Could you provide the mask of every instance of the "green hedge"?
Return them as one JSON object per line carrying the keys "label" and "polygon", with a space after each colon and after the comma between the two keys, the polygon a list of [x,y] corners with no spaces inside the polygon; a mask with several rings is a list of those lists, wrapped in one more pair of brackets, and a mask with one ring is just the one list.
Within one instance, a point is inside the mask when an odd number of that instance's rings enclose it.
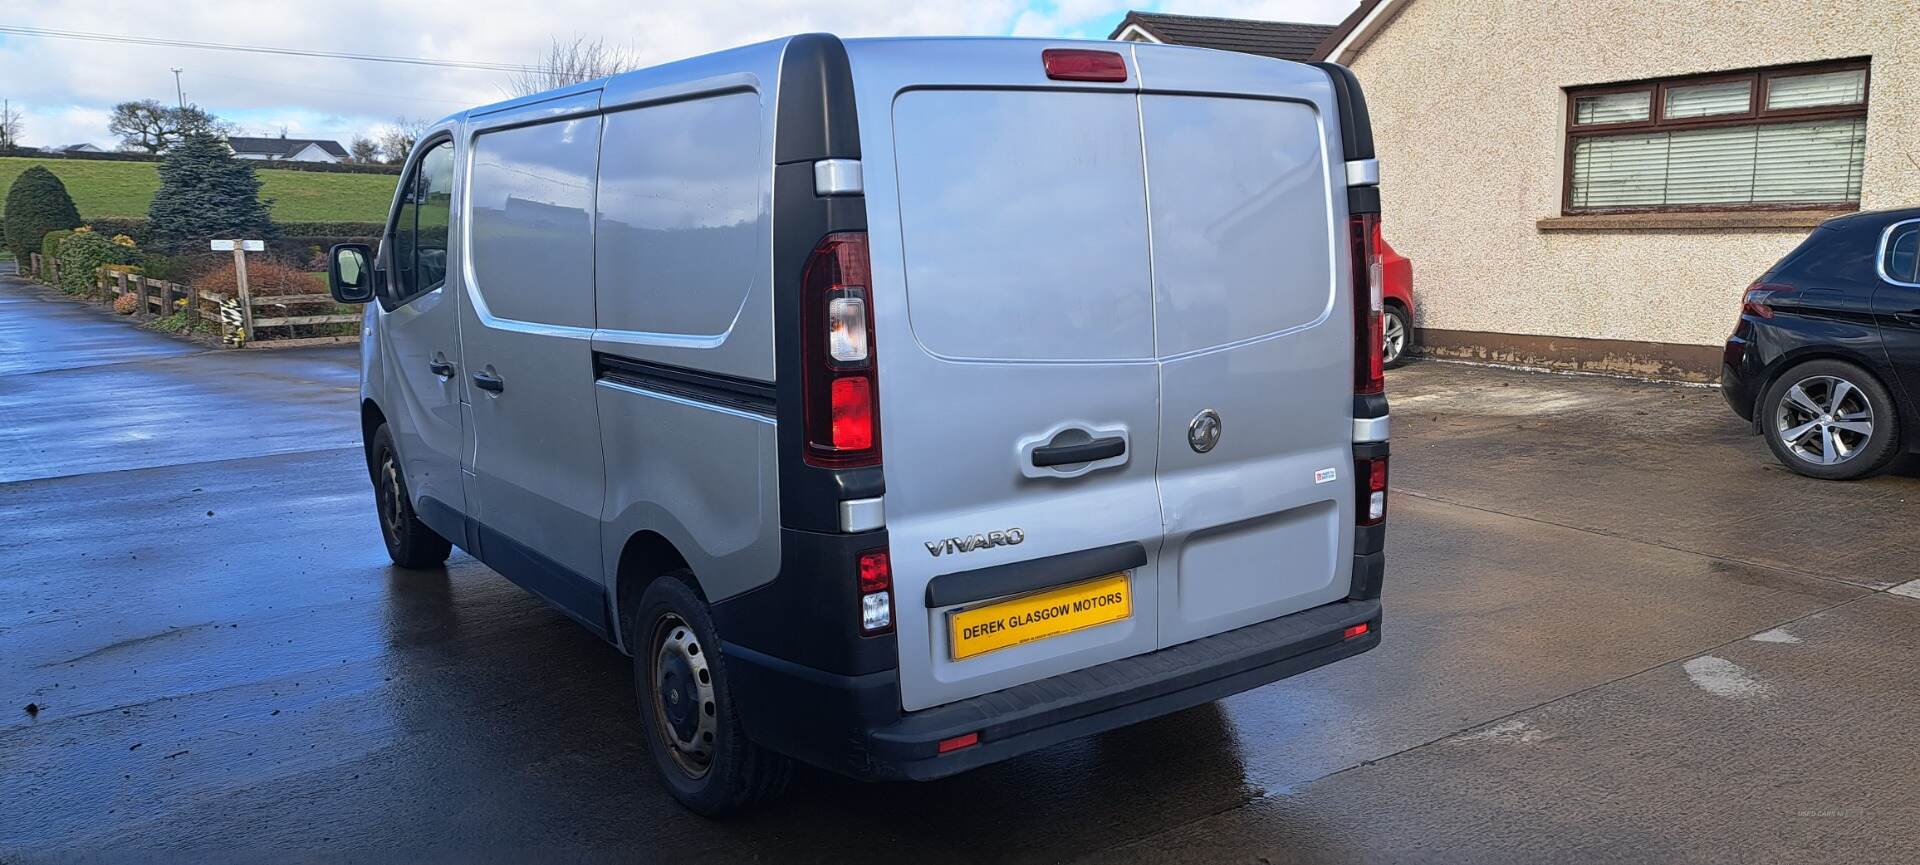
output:
{"label": "green hedge", "polygon": [[41,257],[41,270],[39,276],[40,281],[51,284],[53,280],[53,263],[57,258],[60,241],[73,233],[70,229],[58,229],[46,232],[43,236],[40,251]]}
{"label": "green hedge", "polygon": [[[359,242],[376,243],[385,228],[382,224],[369,222],[276,222],[275,226],[281,239],[273,242],[272,249],[304,249],[307,244],[329,245],[340,242]],[[144,247],[149,239],[148,219],[140,218],[97,218],[87,222],[94,230],[109,238],[123,233]]]}

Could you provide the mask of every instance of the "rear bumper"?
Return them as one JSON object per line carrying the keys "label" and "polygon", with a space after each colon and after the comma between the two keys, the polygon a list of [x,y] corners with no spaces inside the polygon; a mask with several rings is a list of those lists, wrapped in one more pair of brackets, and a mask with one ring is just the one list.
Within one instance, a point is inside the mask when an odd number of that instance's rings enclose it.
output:
{"label": "rear bumper", "polygon": [[1763,381],[1764,372],[1755,353],[1748,350],[1749,346],[1746,339],[1735,336],[1727,341],[1723,350],[1723,362],[1720,379],[1722,394],[1732,410],[1741,418],[1751,423],[1755,421],[1755,405],[1759,397],[1758,389]]}
{"label": "rear bumper", "polygon": [[[841,676],[813,670],[732,644],[722,646],[734,701],[751,737],[761,744],[817,766],[859,778],[924,780],[944,777],[1061,742],[1125,726],[1232,695],[1370,650],[1380,642],[1381,606],[1378,600],[1345,600],[1180,645],[917,712],[900,712],[897,679],[892,671],[859,676]],[[942,754],[937,749],[942,740],[978,732],[979,744]],[[1367,635],[1343,639],[1347,627],[1368,623]]]}

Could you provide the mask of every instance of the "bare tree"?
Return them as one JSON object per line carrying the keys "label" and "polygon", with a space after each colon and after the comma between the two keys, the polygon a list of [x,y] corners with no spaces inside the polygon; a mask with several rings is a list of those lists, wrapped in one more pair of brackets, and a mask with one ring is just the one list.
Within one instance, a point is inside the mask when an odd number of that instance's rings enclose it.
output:
{"label": "bare tree", "polygon": [[121,149],[138,150],[156,154],[167,150],[186,136],[204,134],[218,137],[230,134],[236,127],[192,104],[178,107],[166,106],[152,99],[119,103],[113,108],[108,130],[121,138]]}
{"label": "bare tree", "polygon": [[414,145],[425,132],[429,124],[426,120],[396,117],[388,129],[380,135],[378,146],[383,161],[389,164],[400,164],[404,162]]}
{"label": "bare tree", "polygon": [[549,48],[533,66],[512,75],[504,87],[509,96],[525,96],[573,84],[594,80],[640,67],[643,61],[631,50],[607,45],[603,37],[577,36],[569,42],[553,38]]}
{"label": "bare tree", "polygon": [[10,108],[9,102],[0,111],[0,155],[10,155],[16,152],[19,147],[19,139],[23,129],[23,117],[20,112]]}
{"label": "bare tree", "polygon": [[370,164],[378,161],[380,153],[380,146],[373,140],[365,136],[356,136],[352,141],[349,147],[349,160],[356,163]]}

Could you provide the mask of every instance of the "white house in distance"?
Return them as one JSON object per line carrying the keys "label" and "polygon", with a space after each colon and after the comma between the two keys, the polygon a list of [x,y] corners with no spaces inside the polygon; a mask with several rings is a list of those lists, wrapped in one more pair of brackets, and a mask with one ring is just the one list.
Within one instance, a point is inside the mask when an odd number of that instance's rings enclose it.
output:
{"label": "white house in distance", "polygon": [[346,160],[348,153],[337,141],[280,137],[242,137],[237,136],[226,139],[235,156],[242,159],[338,163]]}
{"label": "white house in distance", "polygon": [[74,144],[49,146],[41,148],[43,152],[51,154],[80,153],[104,153],[103,149],[92,144],[83,142]]}

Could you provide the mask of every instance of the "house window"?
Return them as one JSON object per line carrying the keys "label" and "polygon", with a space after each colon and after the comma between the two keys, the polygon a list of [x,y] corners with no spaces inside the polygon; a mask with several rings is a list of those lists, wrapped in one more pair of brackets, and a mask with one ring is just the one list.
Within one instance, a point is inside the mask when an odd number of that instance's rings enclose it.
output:
{"label": "house window", "polygon": [[1860,200],[1868,98],[1868,60],[1847,61],[1569,89],[1565,202],[1567,213],[1778,208],[1854,208]]}

